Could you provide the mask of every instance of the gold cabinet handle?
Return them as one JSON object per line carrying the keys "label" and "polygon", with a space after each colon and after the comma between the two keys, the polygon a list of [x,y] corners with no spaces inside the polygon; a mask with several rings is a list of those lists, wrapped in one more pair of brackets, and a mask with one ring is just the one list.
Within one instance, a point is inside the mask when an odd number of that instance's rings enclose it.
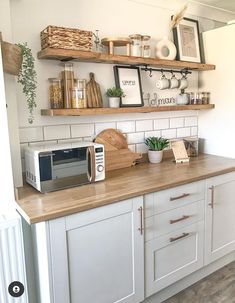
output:
{"label": "gold cabinet handle", "polygon": [[183,238],[189,236],[189,233],[183,233],[183,234],[179,236],[174,238],[172,237],[170,238],[170,242],[173,242]]}
{"label": "gold cabinet handle", "polygon": [[170,224],[175,224],[176,223],[190,218],[192,216],[186,215],[181,216],[183,217],[174,220],[170,220]]}
{"label": "gold cabinet handle", "polygon": [[190,196],[190,194],[188,193],[183,193],[182,195],[175,197],[170,197],[170,201],[173,201],[183,198]]}
{"label": "gold cabinet handle", "polygon": [[215,186],[212,186],[208,188],[211,190],[211,203],[207,204],[210,206],[211,206],[212,210],[214,207],[214,192]]}
{"label": "gold cabinet handle", "polygon": [[140,213],[140,227],[137,229],[139,230],[141,235],[143,235],[144,226],[143,228],[144,224],[143,223],[143,207],[142,206],[138,208],[138,210]]}

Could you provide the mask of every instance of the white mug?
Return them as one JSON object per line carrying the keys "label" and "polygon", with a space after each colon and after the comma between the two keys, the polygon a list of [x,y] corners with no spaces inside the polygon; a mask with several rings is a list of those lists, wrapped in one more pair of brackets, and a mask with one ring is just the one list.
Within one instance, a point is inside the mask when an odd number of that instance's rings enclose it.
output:
{"label": "white mug", "polygon": [[172,78],[170,80],[170,88],[173,89],[180,87],[179,86],[179,81],[174,74],[173,76],[172,74]]}
{"label": "white mug", "polygon": [[180,84],[179,89],[182,90],[187,88],[188,86],[188,81],[186,77],[184,75],[180,80]]}
{"label": "white mug", "polygon": [[162,75],[160,79],[156,82],[156,87],[161,90],[163,90],[169,88],[169,81],[166,77],[165,75]]}

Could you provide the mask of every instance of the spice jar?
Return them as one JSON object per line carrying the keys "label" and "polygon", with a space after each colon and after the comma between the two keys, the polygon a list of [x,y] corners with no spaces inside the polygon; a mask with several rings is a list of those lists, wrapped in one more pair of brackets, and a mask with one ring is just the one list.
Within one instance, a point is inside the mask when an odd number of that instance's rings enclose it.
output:
{"label": "spice jar", "polygon": [[64,108],[63,107],[63,100],[62,91],[61,80],[58,78],[49,78],[49,93],[50,105],[52,109]]}
{"label": "spice jar", "polygon": [[141,57],[142,41],[142,36],[140,34],[136,34],[134,35],[130,35],[129,37],[131,40],[131,56],[134,56]]}
{"label": "spice jar", "polygon": [[187,153],[189,157],[193,157],[198,156],[198,138],[194,137],[196,138],[191,137],[191,138],[184,139],[184,142]]}
{"label": "spice jar", "polygon": [[147,58],[149,58],[151,55],[150,40],[151,37],[147,35],[143,35],[142,38],[142,57]]}

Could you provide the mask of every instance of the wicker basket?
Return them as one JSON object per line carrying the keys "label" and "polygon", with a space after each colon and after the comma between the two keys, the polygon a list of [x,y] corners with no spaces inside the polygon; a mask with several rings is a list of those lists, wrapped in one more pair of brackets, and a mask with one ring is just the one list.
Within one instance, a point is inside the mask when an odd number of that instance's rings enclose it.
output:
{"label": "wicker basket", "polygon": [[55,48],[75,50],[91,51],[92,45],[92,32],[90,31],[81,30],[72,28],[68,28],[53,26],[49,25],[48,27],[41,32],[41,48],[44,49],[48,47]]}

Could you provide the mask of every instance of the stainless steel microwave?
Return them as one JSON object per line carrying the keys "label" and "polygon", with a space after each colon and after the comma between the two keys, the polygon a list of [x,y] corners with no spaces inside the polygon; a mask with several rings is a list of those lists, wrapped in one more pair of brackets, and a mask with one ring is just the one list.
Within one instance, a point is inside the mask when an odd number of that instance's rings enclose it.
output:
{"label": "stainless steel microwave", "polygon": [[32,146],[25,148],[25,157],[26,179],[27,182],[38,190],[43,193],[80,185],[94,182],[104,180],[105,176],[105,168],[104,147],[102,144],[98,144],[91,142],[86,142],[82,143],[78,142],[78,143],[52,145],[46,146]]}

